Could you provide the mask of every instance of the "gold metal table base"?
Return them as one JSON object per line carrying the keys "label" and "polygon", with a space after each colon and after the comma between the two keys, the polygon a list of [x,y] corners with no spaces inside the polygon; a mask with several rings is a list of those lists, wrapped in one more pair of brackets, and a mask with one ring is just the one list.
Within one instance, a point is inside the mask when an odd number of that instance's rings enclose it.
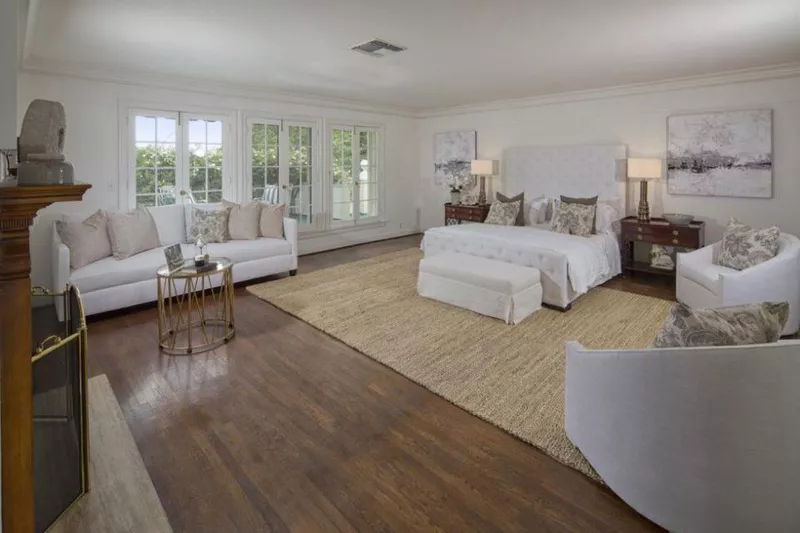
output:
{"label": "gold metal table base", "polygon": [[[183,271],[171,274],[162,269],[158,270],[158,323],[159,345],[163,352],[173,355],[187,355],[213,349],[229,341],[235,334],[233,275],[231,261],[224,259],[211,259],[218,262],[218,268],[207,272]],[[220,283],[216,287],[213,282],[215,276],[222,276]]]}

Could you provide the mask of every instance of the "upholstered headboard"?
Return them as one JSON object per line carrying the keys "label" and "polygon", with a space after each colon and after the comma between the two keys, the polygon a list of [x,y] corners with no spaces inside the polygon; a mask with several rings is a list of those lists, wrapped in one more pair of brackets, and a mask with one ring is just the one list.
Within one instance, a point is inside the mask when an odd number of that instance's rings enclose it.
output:
{"label": "upholstered headboard", "polygon": [[627,147],[623,145],[580,145],[576,146],[525,146],[509,148],[504,151],[503,164],[501,169],[505,192],[512,195],[524,191],[527,200],[541,195],[552,196],[562,195],[577,197],[587,197],[598,195],[600,200],[609,201],[624,217],[626,204],[626,170]]}

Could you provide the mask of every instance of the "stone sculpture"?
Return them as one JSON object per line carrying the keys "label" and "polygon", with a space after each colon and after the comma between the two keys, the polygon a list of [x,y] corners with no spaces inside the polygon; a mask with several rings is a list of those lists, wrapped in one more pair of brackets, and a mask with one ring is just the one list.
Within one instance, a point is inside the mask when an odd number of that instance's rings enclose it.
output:
{"label": "stone sculpture", "polygon": [[24,117],[20,136],[18,140],[19,156],[18,185],[38,185],[69,184],[73,183],[73,166],[65,160],[63,153],[66,131],[66,120],[63,105],[58,102],[42,100],[34,100],[29,106]]}

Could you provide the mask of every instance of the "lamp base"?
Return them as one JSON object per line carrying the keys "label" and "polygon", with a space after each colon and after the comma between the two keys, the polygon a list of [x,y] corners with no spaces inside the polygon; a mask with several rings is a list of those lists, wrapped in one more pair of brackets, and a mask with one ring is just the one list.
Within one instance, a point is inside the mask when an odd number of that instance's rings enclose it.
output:
{"label": "lamp base", "polygon": [[485,180],[485,176],[480,176],[480,189],[478,197],[478,205],[482,206],[486,204]]}
{"label": "lamp base", "polygon": [[650,218],[649,205],[647,200],[648,194],[648,190],[647,181],[642,181],[640,188],[640,199],[638,208],[637,217],[639,222],[649,222]]}

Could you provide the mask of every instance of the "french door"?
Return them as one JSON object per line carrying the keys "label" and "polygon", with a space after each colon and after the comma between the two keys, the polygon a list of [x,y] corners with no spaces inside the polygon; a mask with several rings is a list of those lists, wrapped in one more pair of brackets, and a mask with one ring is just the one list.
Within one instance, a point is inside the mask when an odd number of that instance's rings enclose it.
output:
{"label": "french door", "polygon": [[287,205],[287,216],[298,221],[301,230],[316,229],[317,222],[314,210],[316,203],[315,198],[320,192],[314,187],[316,172],[316,155],[315,124],[310,122],[249,118],[247,122],[246,155],[246,196],[251,199],[255,199],[269,203],[282,203]]}
{"label": "french door", "polygon": [[382,213],[380,164],[379,157],[379,140],[378,129],[353,126],[333,125],[329,128],[331,176],[331,211],[332,215],[331,226],[334,228],[373,222],[380,220]]}

